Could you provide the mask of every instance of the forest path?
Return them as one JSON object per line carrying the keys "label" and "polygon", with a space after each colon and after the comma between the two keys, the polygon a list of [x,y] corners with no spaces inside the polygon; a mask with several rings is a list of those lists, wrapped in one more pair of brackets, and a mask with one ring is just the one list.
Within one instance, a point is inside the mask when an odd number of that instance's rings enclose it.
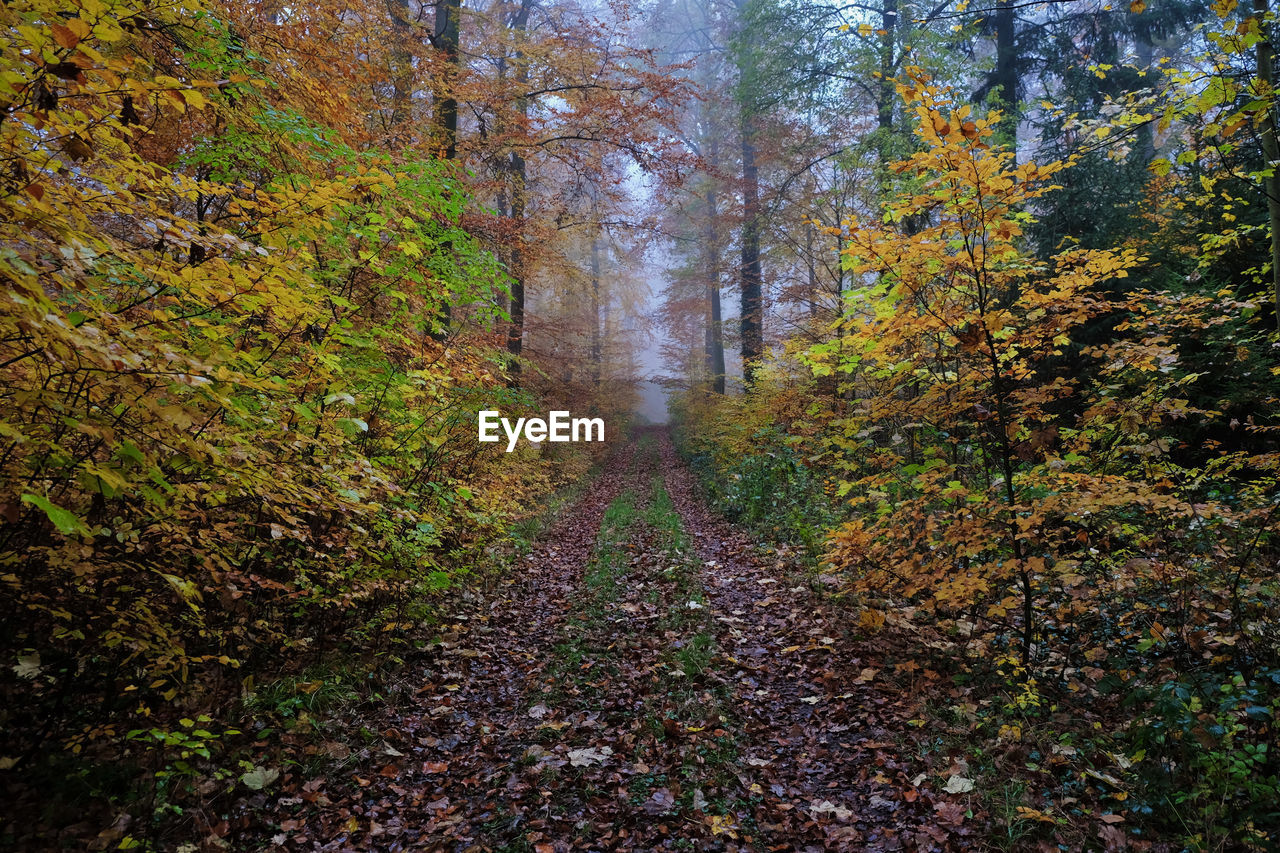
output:
{"label": "forest path", "polygon": [[273,811],[296,815],[278,823],[271,848],[482,851],[655,850],[928,850],[961,847],[965,807],[956,799],[919,789],[918,769],[902,758],[908,712],[876,676],[880,670],[843,620],[827,612],[785,560],[767,559],[753,542],[713,516],[697,498],[690,473],[676,456],[666,431],[654,429],[615,455],[603,473],[489,600],[461,606],[413,698],[365,722],[371,742],[356,770],[314,778]]}

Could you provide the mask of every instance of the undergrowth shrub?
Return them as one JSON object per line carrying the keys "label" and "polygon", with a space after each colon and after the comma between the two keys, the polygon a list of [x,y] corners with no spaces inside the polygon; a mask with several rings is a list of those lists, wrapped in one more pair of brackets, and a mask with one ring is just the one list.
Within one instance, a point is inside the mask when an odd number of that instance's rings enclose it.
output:
{"label": "undergrowth shrub", "polygon": [[[266,784],[266,771],[239,770],[262,713],[294,722],[330,692],[325,668],[368,674],[391,666],[429,638],[433,601],[494,565],[512,523],[577,471],[570,452],[522,448],[511,455],[477,441],[475,412],[492,407],[516,417],[546,410],[541,395],[509,388],[502,315],[509,285],[504,267],[463,221],[477,213],[455,164],[434,156],[404,159],[365,143],[361,121],[324,123],[324,117],[353,115],[340,93],[316,103],[290,81],[294,58],[260,56],[280,44],[233,33],[228,9],[195,1],[66,4],[26,0],[3,7],[0,157],[13,166],[0,181],[0,710],[0,765],[9,807],[83,811],[87,797],[102,809],[163,800],[163,812],[199,817],[212,798]],[[5,823],[0,842],[31,839],[37,823]],[[152,830],[142,814],[129,836],[107,839],[128,849]],[[290,693],[265,705],[247,698],[265,690]]]}
{"label": "undergrowth shrub", "polygon": [[[991,142],[993,123],[913,69],[899,86],[917,123],[922,147],[896,168],[903,192],[878,216],[844,222],[845,270],[854,282],[835,324],[779,355],[744,397],[725,398],[690,390],[674,407],[679,436],[714,502],[728,514],[806,542],[823,542],[823,571],[840,576],[862,631],[894,630],[900,671],[932,673],[930,690],[949,697],[925,729],[969,726],[947,748],[966,755],[982,801],[1010,844],[1034,837],[1073,849],[1104,839],[1178,838],[1189,849],[1268,849],[1280,842],[1275,738],[1280,697],[1280,620],[1275,572],[1280,556],[1279,426],[1274,416],[1280,371],[1269,365],[1256,305],[1222,294],[1127,289],[1128,275],[1148,262],[1135,245],[1106,250],[1065,249],[1046,259],[1032,255],[1024,231],[1064,163],[1023,163]],[[1227,382],[1216,372],[1228,361],[1239,369]]]}
{"label": "undergrowth shrub", "polygon": [[763,390],[749,398],[718,397],[696,390],[674,397],[671,405],[676,443],[694,470],[709,502],[724,516],[772,540],[803,546],[808,553],[816,555],[822,548],[827,532],[840,516],[821,468],[808,458],[803,432],[805,401],[799,389],[779,387],[772,393]]}

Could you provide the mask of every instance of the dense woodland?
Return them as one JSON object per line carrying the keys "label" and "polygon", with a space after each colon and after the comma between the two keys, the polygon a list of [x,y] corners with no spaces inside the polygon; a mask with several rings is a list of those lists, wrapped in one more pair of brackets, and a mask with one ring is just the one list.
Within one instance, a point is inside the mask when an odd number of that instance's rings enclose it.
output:
{"label": "dense woodland", "polygon": [[[241,0],[12,0],[0,13],[0,772],[0,846],[23,850],[422,849],[789,849],[1266,850],[1280,847],[1280,184],[1273,10],[1267,1],[873,0],[457,0],[287,4]],[[536,416],[554,408],[605,418],[606,444],[480,444],[477,412]],[[470,762],[435,754],[452,735],[408,736],[408,719],[495,720],[504,701],[538,723],[523,750],[495,746],[485,722]],[[840,722],[816,751],[760,758],[734,680],[773,695],[777,745]],[[648,688],[630,676],[651,640],[605,634],[609,611],[649,612],[664,651]],[[558,636],[527,653],[548,692],[513,698],[493,662],[519,643]],[[638,383],[659,373],[669,393],[671,429],[636,437]],[[771,610],[759,635],[803,637],[752,670],[734,622]],[[610,719],[605,695],[634,692],[632,712],[573,742],[556,719]],[[853,749],[797,787],[751,779]],[[768,598],[718,597],[726,560],[769,592]],[[521,766],[543,772],[544,804],[524,809],[524,791]],[[530,592],[540,577],[583,587],[567,599]],[[559,629],[524,622],[544,600]]]}

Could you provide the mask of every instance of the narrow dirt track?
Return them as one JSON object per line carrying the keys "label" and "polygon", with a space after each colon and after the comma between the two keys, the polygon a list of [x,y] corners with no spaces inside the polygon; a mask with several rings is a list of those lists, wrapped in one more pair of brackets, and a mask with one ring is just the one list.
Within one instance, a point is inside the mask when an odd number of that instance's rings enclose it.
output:
{"label": "narrow dirt track", "polygon": [[792,575],[796,568],[783,560],[765,558],[751,539],[711,513],[698,497],[689,473],[664,435],[663,464],[671,493],[688,530],[693,530],[717,621],[721,664],[733,683],[735,706],[741,710],[744,743],[750,746],[743,770],[768,793],[759,809],[763,849],[898,850],[970,849],[975,843],[964,825],[966,808],[959,799],[934,793],[911,782],[926,770],[902,757],[909,708],[875,676],[880,675],[878,653],[855,635],[847,614],[834,612],[816,599],[813,590]]}
{"label": "narrow dirt track", "polygon": [[364,723],[370,744],[347,767],[306,780],[296,796],[281,797],[270,811],[294,816],[273,827],[249,849],[505,851],[632,850],[968,850],[963,802],[928,790],[919,768],[903,758],[908,714],[878,675],[878,662],[851,631],[848,618],[831,615],[786,561],[770,555],[705,509],[665,430],[651,430],[614,455],[604,472],[488,601],[461,603],[410,701],[385,709]]}

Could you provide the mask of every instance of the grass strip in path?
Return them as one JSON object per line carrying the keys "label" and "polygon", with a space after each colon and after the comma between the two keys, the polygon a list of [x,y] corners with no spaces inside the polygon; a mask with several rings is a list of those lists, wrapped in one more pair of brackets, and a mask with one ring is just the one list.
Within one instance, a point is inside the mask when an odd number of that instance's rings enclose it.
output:
{"label": "grass strip in path", "polygon": [[508,783],[500,819],[487,825],[491,849],[510,850],[579,847],[599,849],[723,849],[745,838],[753,807],[735,772],[737,749],[723,682],[713,671],[714,625],[689,541],[655,466],[639,466],[649,489],[624,492],[606,510],[595,551],[585,570],[537,695],[531,696],[527,713],[538,725],[516,762],[520,770]]}

